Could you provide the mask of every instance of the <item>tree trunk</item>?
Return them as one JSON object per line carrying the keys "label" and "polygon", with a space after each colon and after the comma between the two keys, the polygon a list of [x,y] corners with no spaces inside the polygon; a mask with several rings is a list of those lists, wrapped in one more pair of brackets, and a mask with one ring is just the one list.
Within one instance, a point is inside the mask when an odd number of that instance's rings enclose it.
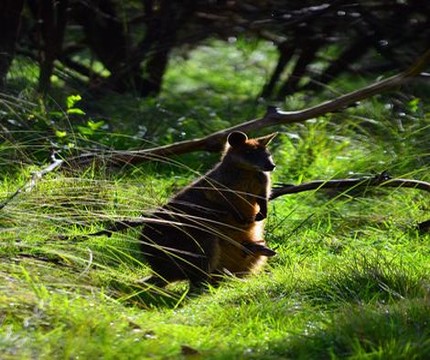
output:
{"label": "tree trunk", "polygon": [[[72,8],[72,17],[82,26],[85,37],[85,41],[90,49],[111,74],[109,81],[108,88],[115,91],[122,92],[126,91],[129,86],[133,81],[133,76],[129,77],[135,70],[131,69],[131,61],[130,56],[131,50],[125,33],[123,24],[119,20],[114,5],[110,0],[101,0],[89,2],[81,2]],[[123,66],[128,66],[127,71],[123,71],[119,74]],[[107,82],[103,82],[102,85],[105,86]]]}
{"label": "tree trunk", "polygon": [[158,3],[157,9],[151,8],[152,1],[145,1],[145,7],[150,17],[147,23],[147,29],[145,37],[139,46],[137,50],[140,53],[144,52],[146,56],[146,62],[144,67],[142,80],[139,91],[141,96],[157,95],[161,90],[163,77],[168,64],[168,59],[172,48],[176,45],[178,32],[187,21],[190,15],[194,12],[195,6],[193,1],[181,1],[163,0]]}
{"label": "tree trunk", "polygon": [[279,57],[278,62],[274,71],[268,83],[263,88],[261,96],[264,98],[270,98],[273,94],[275,87],[286,67],[292,58],[294,54],[294,46],[288,45],[287,41],[282,43],[278,47]]}
{"label": "tree trunk", "polygon": [[51,83],[51,77],[54,66],[54,61],[60,56],[61,52],[66,24],[68,0],[39,0],[37,10],[37,18],[40,23],[40,42],[44,44],[40,48],[40,71],[39,76],[38,91],[45,95],[49,91]]}
{"label": "tree trunk", "polygon": [[4,88],[6,76],[9,70],[9,68],[14,57],[15,45],[18,35],[21,13],[23,6],[23,0],[2,0],[0,3],[0,76],[0,89]]}

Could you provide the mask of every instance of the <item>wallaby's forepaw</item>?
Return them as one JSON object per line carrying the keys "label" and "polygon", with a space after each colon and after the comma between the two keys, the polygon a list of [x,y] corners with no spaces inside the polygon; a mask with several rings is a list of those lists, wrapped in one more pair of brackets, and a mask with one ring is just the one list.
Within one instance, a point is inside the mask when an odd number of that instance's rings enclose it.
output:
{"label": "wallaby's forepaw", "polygon": [[264,256],[271,257],[276,255],[277,253],[273,250],[267,247],[266,245],[258,243],[250,242],[249,242],[241,244],[246,248],[246,250],[253,254],[255,256]]}

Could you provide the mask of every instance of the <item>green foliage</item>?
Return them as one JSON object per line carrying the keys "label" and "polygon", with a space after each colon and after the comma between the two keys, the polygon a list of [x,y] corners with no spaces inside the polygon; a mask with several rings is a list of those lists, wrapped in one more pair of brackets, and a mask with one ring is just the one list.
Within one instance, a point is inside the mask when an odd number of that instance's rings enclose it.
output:
{"label": "green foliage", "polygon": [[[91,166],[76,172],[55,172],[36,180],[33,189],[10,197],[32,178],[32,172],[44,165],[52,148],[65,156],[71,152],[110,147],[121,148],[150,146],[203,135],[262,114],[261,105],[255,102],[264,74],[265,61],[258,53],[261,45],[239,39],[235,50],[220,47],[195,49],[187,61],[177,55],[178,67],[169,69],[162,97],[146,100],[112,96],[101,99],[91,106],[85,96],[73,91],[57,102],[39,100],[29,93],[26,99],[2,96],[6,111],[2,113],[3,141],[0,145],[2,176],[0,187],[0,203],[10,199],[0,210],[0,349],[2,359],[59,358],[113,358],[298,359],[323,358],[427,359],[430,352],[430,273],[429,234],[418,234],[415,224],[428,219],[429,209],[428,194],[414,189],[368,189],[364,192],[308,192],[281,197],[271,202],[266,234],[270,247],[276,249],[278,256],[272,259],[263,273],[244,279],[227,279],[218,287],[199,294],[189,294],[187,283],[172,284],[163,289],[141,282],[151,272],[138,249],[138,228],[108,236],[88,237],[115,220],[138,217],[161,205],[174,193],[212,165],[216,159],[204,153],[121,169]],[[299,125],[279,127],[280,135],[271,143],[277,168],[274,181],[286,183],[370,174],[389,169],[393,176],[414,178],[429,181],[429,141],[430,111],[419,95],[401,102],[380,97],[338,114],[332,114]],[[304,98],[299,94],[288,99],[285,108],[305,106]]]}

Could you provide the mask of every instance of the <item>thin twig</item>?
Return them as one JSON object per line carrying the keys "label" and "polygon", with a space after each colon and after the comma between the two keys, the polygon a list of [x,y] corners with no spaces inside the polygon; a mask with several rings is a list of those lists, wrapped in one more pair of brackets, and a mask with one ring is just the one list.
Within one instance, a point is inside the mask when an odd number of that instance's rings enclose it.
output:
{"label": "thin twig", "polygon": [[84,270],[79,274],[78,278],[81,278],[83,276],[88,272],[91,267],[93,263],[93,253],[91,249],[89,248],[87,248],[88,252],[89,252],[89,256],[88,263]]}
{"label": "thin twig", "polygon": [[16,197],[20,194],[24,192],[28,192],[32,190],[36,185],[38,181],[45,175],[53,171],[58,168],[62,165],[64,161],[59,159],[56,159],[54,155],[51,156],[53,162],[44,168],[39,171],[33,172],[29,180],[22,186],[16,190],[13,194],[3,201],[0,205],[0,210],[4,208],[7,205]]}

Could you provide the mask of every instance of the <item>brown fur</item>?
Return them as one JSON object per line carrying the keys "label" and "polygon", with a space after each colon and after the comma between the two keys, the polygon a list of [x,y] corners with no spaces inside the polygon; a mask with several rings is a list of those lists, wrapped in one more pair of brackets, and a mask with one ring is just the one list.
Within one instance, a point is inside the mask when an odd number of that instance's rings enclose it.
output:
{"label": "brown fur", "polygon": [[267,216],[267,205],[271,185],[269,173],[275,166],[266,147],[276,134],[250,140],[243,132],[233,132],[229,136],[221,161],[214,168],[180,192],[155,214],[159,219],[166,220],[166,224],[153,224],[145,226],[141,239],[141,249],[158,277],[167,282],[186,279],[196,284],[208,280],[217,274],[227,273],[239,276],[248,274],[259,269],[268,257],[276,253],[269,249],[263,239],[264,220]]}

